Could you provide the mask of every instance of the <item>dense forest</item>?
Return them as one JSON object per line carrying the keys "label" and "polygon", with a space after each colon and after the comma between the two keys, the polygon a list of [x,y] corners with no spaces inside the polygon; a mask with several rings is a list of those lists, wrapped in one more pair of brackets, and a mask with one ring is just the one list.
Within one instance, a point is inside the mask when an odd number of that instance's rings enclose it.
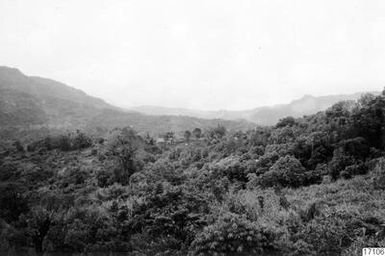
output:
{"label": "dense forest", "polygon": [[172,131],[165,133],[162,140],[142,135],[130,128],[111,129],[102,136],[91,135],[83,131],[51,136],[31,142],[16,141],[0,150],[0,252],[33,251],[38,254],[50,252],[86,253],[91,252],[126,252],[132,255],[361,255],[362,247],[385,247],[385,92],[378,96],[368,94],[355,101],[339,102],[323,112],[301,118],[285,117],[272,127],[257,127],[248,131],[231,132],[221,125],[207,130],[198,128],[185,131],[181,140]]}

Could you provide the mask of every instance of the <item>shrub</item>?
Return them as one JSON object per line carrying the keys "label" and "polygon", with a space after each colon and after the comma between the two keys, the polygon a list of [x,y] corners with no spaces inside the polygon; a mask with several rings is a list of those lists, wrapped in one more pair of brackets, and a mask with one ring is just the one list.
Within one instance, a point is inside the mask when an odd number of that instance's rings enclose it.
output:
{"label": "shrub", "polygon": [[117,176],[119,176],[119,182],[123,184],[128,184],[130,176],[139,170],[139,166],[140,164],[137,157],[137,152],[142,142],[140,137],[132,129],[124,128],[113,133],[109,139],[108,149],[108,153],[115,159],[117,163],[117,167],[115,170]]}
{"label": "shrub", "polygon": [[293,117],[289,116],[281,119],[280,119],[276,125],[276,128],[280,128],[288,126],[290,127],[295,125],[296,123],[295,119]]}
{"label": "shrub", "polygon": [[132,217],[129,221],[131,230],[137,233],[145,233],[154,240],[161,238],[169,239],[174,238],[171,246],[175,248],[175,246],[180,249],[184,247],[189,246],[197,231],[205,224],[204,217],[208,211],[207,203],[201,198],[186,193],[177,188],[166,188],[159,182],[145,202],[139,203],[134,207]]}
{"label": "shrub", "polygon": [[92,139],[85,134],[79,131],[79,130],[76,132],[76,136],[73,139],[71,147],[74,150],[87,148],[91,146],[92,146]]}
{"label": "shrub", "polygon": [[48,150],[59,149],[63,151],[67,151],[83,149],[92,146],[92,139],[84,133],[77,130],[75,135],[71,133],[59,135],[60,136],[49,136],[41,140],[28,144],[27,149],[29,151],[35,151],[43,148]]}
{"label": "shrub", "polygon": [[20,152],[24,152],[24,148],[20,141],[18,140],[14,142],[14,145],[17,151]]}
{"label": "shrub", "polygon": [[256,174],[259,175],[264,173],[268,171],[271,166],[278,160],[280,156],[279,155],[277,152],[270,152],[272,153],[268,153],[259,158],[256,162]]}
{"label": "shrub", "polygon": [[65,221],[66,225],[65,231],[66,229],[65,237],[63,242],[67,245],[70,246],[73,251],[84,252],[100,251],[98,252],[118,250],[114,246],[119,239],[119,236],[110,216],[102,208],[96,207],[88,207],[90,208],[75,209],[67,213]]}
{"label": "shrub", "polygon": [[331,216],[323,217],[325,216],[321,216],[313,219],[306,225],[300,234],[300,236],[305,242],[313,247],[316,251],[316,255],[323,255],[327,256],[332,255],[340,255],[342,251],[343,247],[347,246],[343,241],[350,241],[343,221],[337,217]]}
{"label": "shrub", "polygon": [[219,218],[215,223],[204,228],[204,229],[201,233],[197,235],[190,248],[193,255],[221,255],[236,254],[255,255],[266,254],[280,251],[279,245],[279,241],[281,237],[281,232],[249,221],[236,214],[227,213]]}
{"label": "shrub", "polygon": [[247,171],[247,166],[242,165],[239,158],[237,157],[228,157],[221,160],[212,167],[213,175],[216,177],[222,177],[226,176],[230,181],[236,181],[247,182],[247,176],[246,169]]}
{"label": "shrub", "polygon": [[[71,149],[71,139],[69,135],[62,135],[58,137],[57,142],[57,146],[55,145],[54,144],[53,148],[57,148],[63,151],[70,151]],[[49,149],[53,146],[49,146],[47,148]]]}
{"label": "shrub", "polygon": [[90,175],[89,171],[84,168],[76,167],[70,167],[66,169],[66,171],[60,174],[60,179],[61,177],[59,184],[60,184],[62,188],[71,185],[82,185]]}
{"label": "shrub", "polygon": [[344,178],[349,179],[347,178],[352,178],[353,176],[366,174],[368,169],[366,165],[365,164],[361,162],[361,163],[354,164],[346,167],[341,173],[341,176]]}
{"label": "shrub", "polygon": [[332,159],[329,164],[329,168],[330,172],[329,173],[333,180],[339,179],[341,171],[345,169],[347,166],[351,166],[352,165],[355,163],[355,159],[351,156],[346,155],[342,152],[339,150],[335,150],[334,155]]}
{"label": "shrub", "polygon": [[5,163],[1,165],[0,166],[0,181],[8,181],[8,180],[17,178],[19,176],[17,172],[17,165],[13,163]]}
{"label": "shrub", "polygon": [[280,158],[269,170],[269,171],[258,177],[258,184],[264,187],[279,186],[299,187],[304,184],[306,178],[305,173],[305,169],[299,161],[295,157],[291,156],[286,156]]}
{"label": "shrub", "polygon": [[380,158],[377,163],[375,169],[374,167],[373,174],[372,183],[375,189],[385,189],[385,158]]}
{"label": "shrub", "polygon": [[103,188],[108,186],[112,184],[113,182],[113,173],[103,169],[104,170],[100,170],[96,173],[96,177],[98,184],[98,186]]}
{"label": "shrub", "polygon": [[3,219],[8,222],[16,221],[20,215],[20,214],[25,213],[28,209],[27,200],[23,197],[22,193],[25,189],[18,183],[8,183],[2,182],[4,183],[0,183],[0,209],[1,207],[0,215],[0,219]]}
{"label": "shrub", "polygon": [[311,185],[314,184],[318,184],[322,183],[323,177],[323,170],[317,169],[309,171],[308,171],[304,173],[304,179],[302,185],[305,186]]}
{"label": "shrub", "polygon": [[277,153],[280,157],[294,153],[295,145],[294,143],[285,143],[283,144],[271,144],[266,146],[265,150],[265,154],[268,154]]}
{"label": "shrub", "polygon": [[313,246],[304,241],[305,240],[299,239],[301,240],[296,241],[292,247],[291,250],[290,256],[301,256],[305,255],[310,256],[315,256],[317,255]]}
{"label": "shrub", "polygon": [[363,160],[364,159],[369,155],[370,149],[368,143],[365,138],[360,137],[356,137],[356,138],[344,140],[339,143],[339,145],[342,149],[346,155],[354,156],[355,158]]}

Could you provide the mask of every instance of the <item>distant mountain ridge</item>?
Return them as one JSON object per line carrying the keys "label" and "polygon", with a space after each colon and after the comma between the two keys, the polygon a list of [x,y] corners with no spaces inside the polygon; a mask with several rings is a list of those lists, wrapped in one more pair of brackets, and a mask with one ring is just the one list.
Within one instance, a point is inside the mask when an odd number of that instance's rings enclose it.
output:
{"label": "distant mountain ridge", "polygon": [[33,76],[28,76],[22,73],[18,69],[0,66],[0,140],[18,136],[23,136],[31,131],[40,129],[42,134],[55,130],[60,132],[78,129],[96,130],[103,131],[116,127],[131,126],[142,134],[148,133],[154,136],[170,131],[181,134],[186,130],[191,130],[197,127],[207,129],[219,125],[224,125],[229,130],[244,130],[251,129],[258,125],[273,125],[281,118],[288,116],[299,117],[312,114],[325,109],[337,102],[343,100],[356,100],[364,93],[359,93],[348,95],[336,95],[317,97],[307,95],[290,103],[268,107],[263,107],[242,111],[205,111],[159,107],[138,107],[126,110],[114,106],[107,103],[102,99],[90,96],[84,92],[59,82],[50,79]]}
{"label": "distant mountain ridge", "polygon": [[101,109],[118,109],[97,98],[89,96],[82,91],[53,80],[31,76],[26,76],[17,69],[5,67],[0,67],[0,120],[1,126],[44,125],[48,127],[62,127],[81,126]]}
{"label": "distant mountain ridge", "polygon": [[93,97],[88,95],[84,92],[59,82],[50,79],[34,76],[27,76],[22,73],[18,69],[0,66],[0,89],[8,89],[17,90],[21,92],[27,93],[41,99],[48,97],[63,99],[70,99],[75,102],[93,106],[99,108],[109,108],[113,107],[100,98]]}
{"label": "distant mountain ridge", "polygon": [[[353,100],[357,100],[364,94],[369,92],[360,92],[359,93],[340,95],[334,95],[320,96],[316,97],[311,95],[306,95],[299,99],[293,101],[287,104],[282,104],[271,106],[266,106],[248,110],[234,111],[221,110],[219,111],[207,111],[177,108],[172,108],[152,106],[141,106],[130,108],[132,110],[151,115],[167,115],[190,116],[209,119],[218,118],[228,120],[238,120],[243,119],[257,124],[258,125],[273,125],[280,119],[287,116],[300,117],[317,113],[317,112],[325,110],[334,104],[340,101]],[[378,94],[381,92],[370,92],[369,93]]]}
{"label": "distant mountain ridge", "polygon": [[28,133],[28,131],[42,129],[44,134],[52,130],[63,131],[78,129],[97,130],[104,130],[117,127],[130,126],[143,134],[148,133],[155,136],[168,131],[179,133],[198,127],[204,129],[217,126],[219,124],[225,125],[230,130],[245,130],[255,127],[255,124],[246,121],[210,120],[191,117],[163,116],[154,116],[142,114],[138,112],[126,110],[113,106],[98,98],[90,96],[80,90],[50,79],[33,76],[28,76],[22,73],[18,69],[0,66],[0,139],[6,139]]}

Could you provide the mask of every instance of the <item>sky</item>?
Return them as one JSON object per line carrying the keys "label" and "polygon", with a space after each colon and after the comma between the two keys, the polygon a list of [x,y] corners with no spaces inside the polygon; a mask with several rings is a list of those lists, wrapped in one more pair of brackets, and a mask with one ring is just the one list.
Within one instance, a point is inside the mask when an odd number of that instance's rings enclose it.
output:
{"label": "sky", "polygon": [[289,102],[306,94],[316,95],[344,94],[364,91],[381,90],[385,85],[385,1],[381,0],[185,0],[33,0],[0,0],[0,65],[16,67],[26,74],[50,78],[60,81],[119,106],[126,107],[142,105],[153,105],[210,110],[238,110]]}

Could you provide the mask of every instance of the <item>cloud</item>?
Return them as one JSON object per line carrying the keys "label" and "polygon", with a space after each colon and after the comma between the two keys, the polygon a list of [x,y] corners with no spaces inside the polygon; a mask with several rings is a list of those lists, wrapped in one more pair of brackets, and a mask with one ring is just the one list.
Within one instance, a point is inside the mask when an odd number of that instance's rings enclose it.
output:
{"label": "cloud", "polygon": [[300,0],[244,1],[216,0],[178,1],[134,0],[130,1],[74,0],[39,0],[35,1],[3,0],[0,4],[0,53],[2,65],[17,66],[26,73],[49,77],[62,81],[119,105],[157,105],[206,109],[241,109],[289,101],[304,94],[314,94],[349,93],[364,90],[372,90],[385,81],[385,2],[360,0],[324,1]]}

